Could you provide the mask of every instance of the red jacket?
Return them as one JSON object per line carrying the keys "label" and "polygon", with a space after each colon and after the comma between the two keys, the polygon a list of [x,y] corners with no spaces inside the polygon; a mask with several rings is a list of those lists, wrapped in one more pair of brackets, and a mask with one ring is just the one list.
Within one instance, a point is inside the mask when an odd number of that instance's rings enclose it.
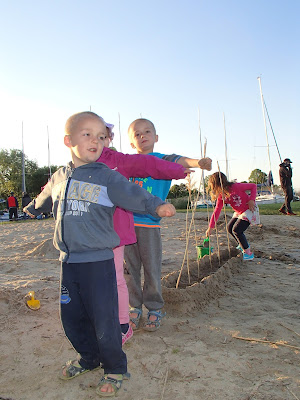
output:
{"label": "red jacket", "polygon": [[7,207],[10,208],[18,208],[18,201],[16,197],[14,196],[10,196],[9,198],[8,196],[7,203]]}

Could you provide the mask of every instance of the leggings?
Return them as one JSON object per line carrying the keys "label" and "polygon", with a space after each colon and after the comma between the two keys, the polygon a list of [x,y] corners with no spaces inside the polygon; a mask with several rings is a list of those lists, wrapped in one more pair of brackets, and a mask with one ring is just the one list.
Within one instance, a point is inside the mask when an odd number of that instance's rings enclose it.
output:
{"label": "leggings", "polygon": [[129,323],[129,297],[127,285],[124,276],[123,264],[124,260],[124,252],[125,246],[120,246],[113,249],[117,283],[118,294],[119,318],[120,324],[125,324]]}
{"label": "leggings", "polygon": [[237,242],[242,248],[244,250],[248,249],[249,247],[246,237],[244,234],[245,230],[249,227],[250,223],[249,221],[244,220],[236,218],[232,218],[229,222],[227,228],[228,232],[232,235]]}

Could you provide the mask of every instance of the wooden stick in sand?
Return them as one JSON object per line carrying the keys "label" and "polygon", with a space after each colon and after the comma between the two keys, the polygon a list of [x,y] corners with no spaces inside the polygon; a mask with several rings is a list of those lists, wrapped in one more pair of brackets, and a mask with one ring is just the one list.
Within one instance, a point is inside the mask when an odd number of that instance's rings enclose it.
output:
{"label": "wooden stick in sand", "polygon": [[298,350],[300,350],[300,347],[295,346],[280,342],[276,341],[271,341],[259,339],[254,338],[242,337],[234,335],[232,337],[236,339],[253,342],[263,343],[270,344],[287,347],[290,348]]}
{"label": "wooden stick in sand", "polygon": [[169,368],[167,367],[166,375],[165,376],[163,388],[161,398],[161,400],[163,400],[166,386],[167,381],[168,377]]}
{"label": "wooden stick in sand", "polygon": [[[187,205],[186,220],[186,248],[188,245],[189,240],[188,233],[188,217],[190,205],[192,201],[191,198],[191,183],[190,176],[188,176],[187,179],[187,186],[189,194]],[[188,280],[189,284],[191,283],[190,278],[189,259],[188,250],[186,253],[187,266]]]}
{"label": "wooden stick in sand", "polygon": [[223,208],[224,212],[225,220],[227,236],[228,246],[229,257],[231,256],[230,247],[229,233],[227,229],[227,219],[225,203],[225,198],[223,186],[219,164],[218,160],[217,162],[219,174],[219,177],[222,190],[222,192]]}
{"label": "wooden stick in sand", "polygon": [[288,327],[281,323],[279,323],[279,324],[288,330],[292,332],[296,335],[300,337],[300,334],[295,331],[292,329]]}
{"label": "wooden stick in sand", "polygon": [[[217,243],[217,254],[219,263],[219,267],[221,265],[220,250],[219,238],[219,234],[216,221],[215,222],[216,235]],[[213,214],[214,215],[214,212],[215,208],[212,202]],[[212,217],[214,218],[216,217]]]}
{"label": "wooden stick in sand", "polygon": [[[186,221],[186,233],[187,231],[186,238],[186,244],[184,256],[179,274],[178,279],[177,277],[176,289],[178,288],[183,269],[188,252],[189,241],[191,229],[194,222],[194,216],[197,200],[196,200],[192,213],[192,215],[190,225],[188,230],[187,227],[187,218]],[[197,198],[198,200],[198,195]]]}
{"label": "wooden stick in sand", "polygon": [[[186,226],[186,231],[188,232],[186,238],[186,244],[184,256],[180,271],[177,280],[176,285],[176,289],[178,288],[182,274],[185,261],[188,256],[188,252],[189,240],[192,226],[194,223],[194,219],[196,208],[197,203],[199,196],[201,181],[199,184],[199,188],[195,203],[194,202],[194,206],[192,210],[192,214],[189,229],[187,229],[187,224]],[[207,141],[205,141],[204,146],[204,150],[203,152],[205,158],[206,154]],[[201,153],[202,155],[202,151],[201,149]]]}
{"label": "wooden stick in sand", "polygon": [[284,386],[290,394],[292,394],[295,399],[298,400],[300,399],[289,389],[287,384],[284,384]]}

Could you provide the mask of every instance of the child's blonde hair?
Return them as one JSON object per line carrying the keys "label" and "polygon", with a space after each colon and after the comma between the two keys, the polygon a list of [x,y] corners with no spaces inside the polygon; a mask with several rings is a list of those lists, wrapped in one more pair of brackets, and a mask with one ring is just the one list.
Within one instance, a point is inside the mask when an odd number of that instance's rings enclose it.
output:
{"label": "child's blonde hair", "polygon": [[230,197],[230,190],[233,183],[228,181],[226,175],[221,172],[216,172],[209,177],[208,184],[208,191],[210,194],[212,200],[215,201],[223,191],[224,196],[226,197]]}
{"label": "child's blonde hair", "polygon": [[78,123],[81,120],[87,118],[96,118],[100,120],[106,127],[106,124],[102,117],[101,117],[95,113],[90,111],[86,111],[84,112],[80,112],[70,116],[66,122],[65,127],[65,135],[72,135],[74,128]]}
{"label": "child's blonde hair", "polygon": [[128,135],[131,136],[131,131],[135,123],[140,122],[149,122],[153,128],[155,134],[156,134],[156,130],[154,125],[153,122],[147,119],[143,118],[141,118],[134,120],[129,126],[128,131]]}

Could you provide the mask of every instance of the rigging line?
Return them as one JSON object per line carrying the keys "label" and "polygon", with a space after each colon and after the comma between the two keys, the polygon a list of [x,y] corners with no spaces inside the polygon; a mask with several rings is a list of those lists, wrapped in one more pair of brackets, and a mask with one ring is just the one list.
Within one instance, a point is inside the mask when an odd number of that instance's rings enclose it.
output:
{"label": "rigging line", "polygon": [[263,98],[264,105],[267,115],[270,126],[273,136],[275,143],[278,153],[280,160],[280,161],[282,164],[282,160],[279,150],[275,136],[272,126],[271,122],[267,108],[266,104],[264,99]]}
{"label": "rigging line", "polygon": [[[269,144],[267,128],[266,122],[265,111],[264,99],[262,91],[261,82],[261,81],[260,77],[256,78],[258,79],[260,91],[261,99],[262,110],[264,123],[265,132],[267,145],[267,151],[269,163],[269,170],[272,171],[270,153]],[[273,183],[272,185],[271,183],[271,189],[272,195],[274,192]]]}
{"label": "rigging line", "polygon": [[[275,145],[264,146],[262,145],[256,145],[253,147],[258,147],[262,148],[263,146],[263,148],[270,147],[274,147]],[[222,160],[221,159],[221,161],[222,161]]]}

